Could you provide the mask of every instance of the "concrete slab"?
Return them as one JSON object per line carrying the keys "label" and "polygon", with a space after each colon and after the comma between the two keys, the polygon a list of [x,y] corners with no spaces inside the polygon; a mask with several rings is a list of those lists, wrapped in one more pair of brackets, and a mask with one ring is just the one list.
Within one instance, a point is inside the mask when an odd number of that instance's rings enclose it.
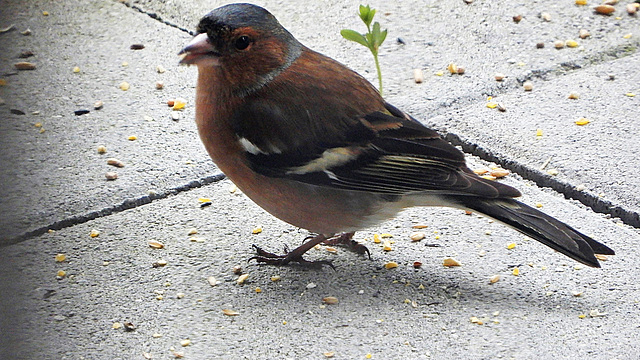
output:
{"label": "concrete slab", "polygon": [[[1,175],[0,239],[15,236],[71,217],[99,211],[145,195],[151,190],[159,194],[210,175],[215,170],[199,142],[193,120],[193,105],[195,68],[178,67],[175,55],[189,36],[115,2],[90,1],[81,3],[52,1],[37,2],[7,1],[0,17],[0,24],[15,24],[16,29],[0,35],[0,46],[5,49],[0,56],[0,68],[7,85],[0,87],[0,97],[7,103],[0,107],[0,132],[2,147],[0,158]],[[171,120],[167,99],[186,98],[188,103],[179,121]],[[21,59],[36,64],[36,70],[16,71],[12,65]],[[107,165],[107,158],[117,158],[126,165],[120,169]],[[116,171],[120,177],[114,181],[107,181],[104,174],[109,171]],[[21,51],[32,51],[35,55],[27,59],[18,58]],[[93,110],[93,104],[99,100],[105,102],[102,110]],[[130,45],[139,43],[145,45],[144,50],[131,50]],[[155,90],[155,81],[164,81],[164,90]],[[120,90],[119,85],[125,81],[131,85],[128,91]],[[74,110],[90,110],[90,114],[75,116]],[[101,155],[96,152],[99,145],[106,146],[107,152]],[[25,37],[19,33],[28,28],[33,34]],[[22,110],[26,115],[12,114],[11,109]],[[166,73],[157,72],[157,66],[165,67]],[[75,66],[81,68],[79,73],[72,72]],[[127,140],[131,136],[138,136],[136,141]]]}
{"label": "concrete slab", "polygon": [[[603,269],[586,268],[498,223],[451,209],[411,209],[392,221],[355,235],[371,249],[373,261],[339,248],[336,255],[323,248],[309,252],[311,258],[333,259],[336,269],[311,270],[295,266],[280,268],[245,262],[253,254],[250,244],[257,244],[278,252],[284,245],[297,246],[306,233],[279,221],[260,209],[243,195],[230,193],[227,180],[107,217],[45,235],[3,249],[1,265],[3,304],[14,304],[15,310],[2,316],[4,358],[91,358],[136,359],[148,353],[155,359],[174,359],[174,351],[188,358],[263,359],[272,358],[325,358],[323,352],[335,352],[335,358],[415,358],[486,358],[532,358],[544,350],[545,356],[558,358],[631,359],[640,351],[637,304],[639,294],[632,275],[640,260],[633,244],[640,242],[640,233],[566,201],[552,191],[543,191],[519,182],[516,175],[506,181],[522,189],[527,203],[541,202],[545,210],[614,247],[619,254],[603,263]],[[385,252],[370,240],[374,233],[392,233],[393,251]],[[426,238],[418,243],[409,240],[415,224],[426,225]],[[240,286],[231,268],[238,265],[250,277]],[[443,257],[453,256],[463,264],[457,268],[442,267]],[[112,329],[115,323],[133,322],[136,330]],[[199,197],[210,197],[215,205],[201,209]],[[338,305],[324,305],[322,299],[330,295],[338,298]],[[150,239],[165,244],[164,249],[149,248]],[[400,267],[386,271],[384,263],[395,260]],[[238,311],[238,316],[224,316],[223,309]],[[207,279],[213,275],[220,282],[212,288]],[[65,262],[56,262],[55,254],[66,254]],[[63,279],[55,279],[59,269],[67,272]],[[264,229],[261,234],[250,234],[257,225]],[[413,268],[414,260],[424,263],[419,271]],[[496,274],[501,279],[493,285],[488,279]],[[89,237],[92,228],[100,231],[99,237]],[[520,269],[520,276],[511,275],[515,265]],[[192,344],[183,348],[180,341],[188,339]],[[167,266],[152,266],[163,258]],[[479,318],[483,325],[470,322],[471,317]],[[203,242],[189,241],[193,235]],[[517,246],[508,251],[508,242]],[[199,233],[188,235],[193,227]]]}
{"label": "concrete slab", "polygon": [[[136,1],[132,2],[26,2],[11,0],[3,2],[0,26],[17,25],[0,38],[0,74],[7,84],[0,87],[0,144],[0,358],[121,359],[141,358],[168,359],[182,352],[186,358],[326,358],[325,352],[335,352],[335,358],[490,358],[557,358],[634,359],[640,350],[636,245],[640,239],[639,231],[512,174],[505,181],[524,191],[524,202],[542,204],[543,210],[614,248],[618,255],[603,262],[603,269],[586,268],[497,223],[450,209],[411,209],[394,220],[357,234],[357,240],[372,239],[374,233],[392,233],[393,251],[386,252],[368,240],[372,261],[340,249],[335,255],[322,248],[309,256],[333,259],[338,270],[264,267],[246,263],[253,242],[273,251],[297,245],[307,233],[276,220],[220,180],[199,141],[192,121],[195,69],[178,67],[176,53],[191,38],[187,33],[204,13],[227,2]],[[520,171],[569,195],[595,200],[593,206],[610,203],[632,213],[637,209],[634,116],[638,98],[622,97],[628,91],[638,93],[638,18],[623,13],[621,3],[615,16],[594,15],[591,8],[545,0],[526,4],[507,2],[375,2],[379,20],[391,33],[381,52],[387,99],[426,122],[446,130],[465,147]],[[339,37],[341,28],[363,29],[355,13],[359,2],[318,1],[306,4],[270,0],[257,3],[271,10],[292,33],[306,44],[349,65],[375,83],[368,51]],[[22,50],[33,50],[36,70],[16,72],[12,67]],[[179,121],[172,120],[165,100],[182,96],[188,103]],[[414,224],[426,224],[426,239],[413,244],[408,238]],[[549,46],[554,39],[577,39],[579,48],[557,50]],[[450,61],[466,67],[465,75],[437,75]],[[508,106],[505,114],[486,108],[486,97],[491,95]],[[242,286],[230,269],[239,264],[250,277]],[[460,268],[443,268],[442,258],[452,256],[463,262]],[[413,68],[425,69],[426,82],[415,85],[412,75]],[[541,163],[560,172],[553,178],[537,174]],[[119,170],[105,164],[108,157],[117,157],[127,165]],[[535,91],[524,94],[520,82],[532,78]],[[593,121],[581,128],[571,122],[580,115]],[[120,174],[117,181],[107,182],[103,173],[114,170]],[[133,322],[135,330],[113,329],[113,324]],[[191,241],[188,232],[194,227],[204,242]],[[212,198],[214,206],[200,208],[200,197]],[[582,27],[593,35],[584,41],[576,38]],[[338,305],[323,305],[325,296],[337,296]],[[508,76],[501,84],[492,79],[497,70]],[[165,249],[149,248],[150,239],[164,243]],[[582,96],[573,102],[564,97],[574,90]],[[384,263],[395,260],[400,267],[386,271]],[[104,101],[103,109],[95,111],[91,107],[96,100]],[[118,88],[123,80],[132,85],[126,93]],[[165,90],[155,90],[155,81],[164,80]],[[107,154],[97,155],[97,145],[106,145]],[[541,11],[551,14],[550,23],[539,18]],[[236,310],[238,316],[224,316],[222,309]],[[212,275],[220,282],[213,288],[206,279]],[[146,45],[142,51],[128,48],[137,42]],[[616,72],[616,81],[605,81],[608,72]],[[518,25],[511,18],[518,13],[525,17]],[[79,109],[90,109],[89,115],[73,115]],[[543,138],[535,139],[536,128],[543,128]],[[253,236],[251,230],[260,225],[264,232]],[[488,283],[493,275],[501,275],[497,284]],[[56,254],[65,254],[64,262],[55,262]],[[412,268],[415,261],[424,263],[420,270]],[[570,192],[583,183],[586,190]],[[30,27],[32,36],[19,34]],[[154,267],[162,258],[168,265]],[[511,275],[517,265],[521,275]],[[93,228],[101,234],[90,238]]]}

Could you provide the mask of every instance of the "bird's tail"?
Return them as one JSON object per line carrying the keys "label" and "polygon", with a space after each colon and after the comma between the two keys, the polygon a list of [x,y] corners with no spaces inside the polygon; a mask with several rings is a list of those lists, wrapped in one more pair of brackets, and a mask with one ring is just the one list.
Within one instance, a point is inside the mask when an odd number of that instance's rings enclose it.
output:
{"label": "bird's tail", "polygon": [[594,267],[601,267],[594,254],[615,255],[614,251],[605,245],[581,233],[562,222],[518,201],[511,199],[490,199],[471,196],[452,196],[450,199],[460,206],[486,215],[508,225],[534,239],[584,264]]}

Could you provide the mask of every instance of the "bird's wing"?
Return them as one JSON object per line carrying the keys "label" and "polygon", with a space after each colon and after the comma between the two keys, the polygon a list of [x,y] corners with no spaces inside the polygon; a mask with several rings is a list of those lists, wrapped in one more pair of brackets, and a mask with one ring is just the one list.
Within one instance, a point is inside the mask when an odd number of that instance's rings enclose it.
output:
{"label": "bird's wing", "polygon": [[491,198],[520,196],[519,192],[509,186],[480,178],[466,167],[463,153],[440,137],[436,131],[428,128],[387,103],[386,109],[362,116],[349,127],[341,132],[342,137],[336,140],[328,139],[322,143],[331,145],[317,148],[310,147],[304,150],[297,148],[274,151],[254,151],[246,153],[253,170],[266,176],[286,178],[315,185],[393,195],[401,195],[418,192],[432,192],[442,194],[462,194],[477,195]]}

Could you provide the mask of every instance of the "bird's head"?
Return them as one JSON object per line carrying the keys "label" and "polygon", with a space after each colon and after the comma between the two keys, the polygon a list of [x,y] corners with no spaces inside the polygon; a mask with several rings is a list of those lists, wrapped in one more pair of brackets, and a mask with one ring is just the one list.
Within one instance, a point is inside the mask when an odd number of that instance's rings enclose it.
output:
{"label": "bird's head", "polygon": [[261,7],[249,4],[231,4],[213,10],[201,19],[197,27],[197,34],[192,40],[180,53],[183,57],[180,63],[189,65],[193,64],[198,66],[199,71],[205,71],[217,68],[235,91],[248,92],[264,85],[289,66],[301,54],[302,46],[277,20],[271,13]]}

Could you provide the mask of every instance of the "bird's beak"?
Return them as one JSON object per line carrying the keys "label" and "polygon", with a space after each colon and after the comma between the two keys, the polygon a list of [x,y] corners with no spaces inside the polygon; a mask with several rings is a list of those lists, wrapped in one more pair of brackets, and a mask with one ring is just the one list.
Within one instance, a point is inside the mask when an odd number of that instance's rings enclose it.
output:
{"label": "bird's beak", "polygon": [[219,65],[219,54],[211,43],[206,33],[201,33],[194,37],[189,44],[180,51],[178,55],[182,56],[180,64],[186,65],[197,64],[204,64],[205,61],[213,65]]}

